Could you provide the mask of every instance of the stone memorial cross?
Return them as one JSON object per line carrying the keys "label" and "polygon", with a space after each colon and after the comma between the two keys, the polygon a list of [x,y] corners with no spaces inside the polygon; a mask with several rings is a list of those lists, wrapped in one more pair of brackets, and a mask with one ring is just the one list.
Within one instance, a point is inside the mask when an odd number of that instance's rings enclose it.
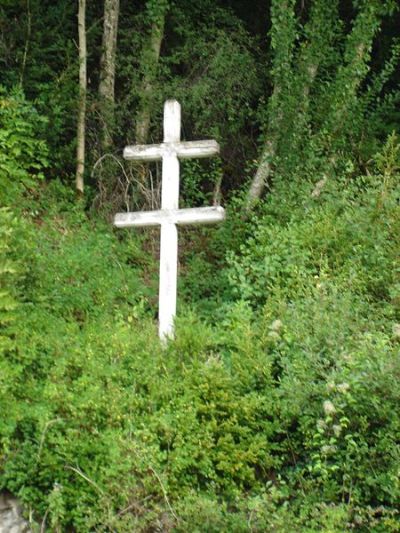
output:
{"label": "stone memorial cross", "polygon": [[159,336],[162,341],[172,338],[174,333],[174,319],[176,311],[178,246],[177,231],[177,224],[208,224],[223,220],[225,215],[224,209],[220,206],[199,208],[179,209],[179,159],[198,158],[208,157],[219,153],[219,144],[213,140],[209,140],[185,142],[180,142],[181,116],[180,104],[175,100],[167,100],[164,106],[164,141],[160,144],[127,146],[124,150],[124,158],[128,160],[151,161],[162,160],[161,210],[153,211],[119,213],[115,215],[114,224],[118,228],[128,227],[161,226],[160,261],[159,294]]}

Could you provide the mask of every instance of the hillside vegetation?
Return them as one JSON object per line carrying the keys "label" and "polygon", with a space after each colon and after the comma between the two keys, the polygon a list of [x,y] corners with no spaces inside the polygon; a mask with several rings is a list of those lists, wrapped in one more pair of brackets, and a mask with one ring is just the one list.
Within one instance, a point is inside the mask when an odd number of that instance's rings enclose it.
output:
{"label": "hillside vegetation", "polygon": [[[92,85],[88,88],[87,155],[84,194],[77,195],[73,185],[78,59],[71,59],[74,16],[70,3],[58,0],[45,10],[33,0],[29,12],[18,14],[12,1],[0,8],[0,23],[11,33],[1,36],[0,58],[10,68],[0,75],[0,339],[0,490],[8,490],[22,500],[34,531],[75,532],[160,532],[395,533],[400,531],[400,169],[398,62],[400,51],[395,34],[396,6],[391,2],[324,2],[254,2],[254,15],[239,0],[220,7],[208,18],[210,2],[202,0],[191,14],[186,2],[147,2],[146,9],[122,2],[119,44],[118,69],[113,120],[101,109]],[[152,106],[147,140],[161,140],[161,100],[172,93],[183,102],[185,137],[215,137],[222,144],[222,157],[213,162],[183,162],[181,206],[209,205],[222,200],[228,214],[224,224],[180,230],[178,309],[175,339],[162,347],[157,332],[159,230],[116,230],[110,220],[116,210],[157,208],[160,168],[131,166],[122,161],[121,150],[137,124],[125,118]],[[166,32],[157,70],[141,70],[134,52],[142,47],[156,24]],[[88,37],[93,46],[89,60],[95,81],[100,75],[94,66],[101,54],[98,6],[88,9]],[[25,43],[18,33],[18,19],[34,26]],[[110,140],[101,135],[103,124],[113,124]],[[58,30],[50,44],[45,25]],[[260,40],[268,25],[268,49]],[[65,55],[52,55],[53,46]]]}
{"label": "hillside vegetation", "polygon": [[[367,531],[398,531],[400,398],[399,315],[400,294],[399,263],[400,228],[398,175],[385,167],[366,177],[355,178],[351,184],[331,183],[317,200],[310,197],[310,187],[298,184],[273,193],[255,218],[245,224],[243,243],[236,249],[223,249],[225,261],[221,267],[209,265],[207,255],[220,254],[221,242],[232,242],[236,224],[241,224],[232,207],[227,224],[202,236],[207,242],[203,256],[187,259],[182,278],[182,294],[194,296],[181,298],[176,339],[163,351],[158,341],[154,319],[156,263],[143,248],[143,235],[113,231],[111,226],[86,215],[63,186],[45,187],[22,211],[1,210],[1,278],[7,288],[1,298],[1,404],[2,486],[19,495],[38,518],[45,516],[54,530],[71,524],[78,531],[101,530],[128,531],[149,529],[215,531],[341,531],[351,526]],[[195,280],[217,276],[219,289],[203,295]],[[386,150],[398,149],[391,137]],[[202,231],[194,230],[194,242]]]}

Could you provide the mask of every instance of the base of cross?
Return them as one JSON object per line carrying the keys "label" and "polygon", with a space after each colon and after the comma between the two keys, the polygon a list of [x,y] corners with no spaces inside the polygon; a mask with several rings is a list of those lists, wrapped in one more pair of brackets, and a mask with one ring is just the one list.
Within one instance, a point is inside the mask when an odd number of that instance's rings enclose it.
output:
{"label": "base of cross", "polygon": [[115,215],[114,224],[117,228],[132,227],[161,226],[160,263],[159,302],[159,336],[163,343],[174,336],[174,320],[176,312],[178,245],[177,225],[208,224],[222,221],[225,217],[225,211],[221,206],[186,209],[179,209],[179,158],[189,158],[208,157],[219,153],[219,144],[213,140],[185,142],[180,141],[181,112],[179,103],[175,100],[168,100],[164,106],[164,140],[162,144],[145,146],[146,145],[129,146],[125,148],[124,155],[125,159],[147,161],[162,160],[162,181],[161,210],[130,213],[119,213]]}
{"label": "base of cross", "polygon": [[163,209],[155,211],[124,213],[117,213],[114,218],[114,225],[119,228],[161,226],[160,267],[159,296],[159,337],[164,345],[174,337],[174,320],[176,312],[177,275],[178,249],[177,225],[185,225],[208,224],[219,222],[225,219],[225,210],[221,206],[211,207],[180,209]]}

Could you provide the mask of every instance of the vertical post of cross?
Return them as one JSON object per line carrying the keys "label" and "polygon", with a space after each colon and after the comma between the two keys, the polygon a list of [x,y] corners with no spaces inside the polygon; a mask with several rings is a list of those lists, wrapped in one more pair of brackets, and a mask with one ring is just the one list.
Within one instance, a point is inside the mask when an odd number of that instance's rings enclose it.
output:
{"label": "vertical post of cross", "polygon": [[[176,312],[177,288],[178,242],[177,226],[171,222],[165,221],[161,225],[160,266],[159,289],[159,336],[164,342],[169,338],[173,337],[174,319]],[[175,150],[166,150],[162,156],[162,209],[179,209],[179,160]],[[167,100],[164,106],[164,143],[176,143],[180,142],[181,110],[180,104],[175,100]]]}
{"label": "vertical post of cross", "polygon": [[147,212],[125,213],[116,213],[114,223],[117,227],[139,227],[161,225],[160,264],[159,301],[159,334],[161,341],[165,344],[168,339],[174,337],[174,319],[176,312],[177,288],[178,244],[177,225],[198,224],[209,224],[223,220],[225,216],[224,210],[221,206],[179,209],[179,157],[185,159],[209,157],[219,153],[219,144],[214,140],[190,141],[180,142],[181,119],[180,104],[174,100],[168,100],[164,106],[164,141],[160,144],[127,146],[124,150],[124,158],[129,160],[150,161],[157,161],[162,160],[162,189],[161,210]]}

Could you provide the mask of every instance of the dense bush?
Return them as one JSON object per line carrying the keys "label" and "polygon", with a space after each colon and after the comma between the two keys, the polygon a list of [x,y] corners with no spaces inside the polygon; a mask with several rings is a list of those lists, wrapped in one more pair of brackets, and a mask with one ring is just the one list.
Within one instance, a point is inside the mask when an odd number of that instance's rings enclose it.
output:
{"label": "dense bush", "polygon": [[48,151],[45,141],[40,139],[40,135],[45,129],[46,119],[38,114],[33,105],[26,101],[21,91],[16,89],[9,94],[0,86],[0,191],[1,205],[7,205],[15,200],[20,192],[35,185],[37,180],[43,178],[43,169],[46,165]]}
{"label": "dense bush", "polygon": [[[12,390],[12,385],[13,381],[18,379],[19,371],[9,363],[8,355],[15,349],[15,341],[12,334],[12,326],[15,320],[17,303],[15,291],[15,279],[18,275],[18,266],[12,256],[11,246],[14,240],[13,235],[17,222],[9,210],[2,208],[0,210],[0,399],[2,406],[6,405],[8,396]],[[0,427],[0,441],[3,446],[10,429],[10,418],[17,405],[13,404],[13,408],[8,414],[7,418],[1,416]]]}

